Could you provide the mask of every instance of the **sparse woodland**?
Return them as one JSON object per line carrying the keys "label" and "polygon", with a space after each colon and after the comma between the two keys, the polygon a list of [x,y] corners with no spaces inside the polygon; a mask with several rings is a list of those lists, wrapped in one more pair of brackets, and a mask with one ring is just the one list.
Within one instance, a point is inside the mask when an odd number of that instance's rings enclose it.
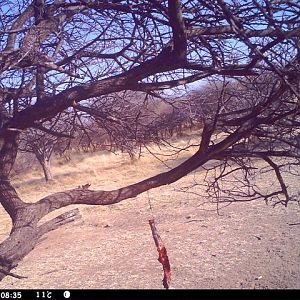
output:
{"label": "sparse woodland", "polygon": [[[262,199],[275,205],[287,205],[292,201],[300,202],[295,193],[290,191],[284,173],[299,175],[300,125],[300,4],[296,1],[271,1],[267,0],[231,1],[160,0],[148,1],[121,0],[115,1],[32,0],[0,0],[0,201],[12,222],[10,236],[0,244],[0,280],[9,275],[18,277],[12,270],[37,244],[46,233],[79,218],[78,210],[72,210],[40,225],[39,221],[50,212],[72,204],[109,205],[132,198],[148,190],[172,183],[201,167],[216,174],[208,187],[209,195],[218,202],[248,201]],[[142,181],[110,191],[92,190],[83,182],[81,187],[49,195],[34,203],[27,203],[22,200],[11,183],[11,174],[18,151],[34,152],[42,164],[46,162],[53,151],[62,152],[69,147],[74,139],[88,147],[103,143],[131,154],[142,145],[152,142],[163,143],[165,139],[161,132],[188,125],[198,127],[198,150],[189,158],[172,169]],[[279,183],[268,193],[256,186],[255,177],[262,172],[271,172]],[[156,104],[168,101],[173,113],[164,114],[155,110]],[[221,183],[231,176],[238,179],[227,190]],[[184,93],[189,84],[199,82],[198,89]],[[265,162],[262,170],[254,163],[259,160]],[[46,146],[47,150],[41,153],[37,150]],[[175,125],[168,128],[165,123]]]}

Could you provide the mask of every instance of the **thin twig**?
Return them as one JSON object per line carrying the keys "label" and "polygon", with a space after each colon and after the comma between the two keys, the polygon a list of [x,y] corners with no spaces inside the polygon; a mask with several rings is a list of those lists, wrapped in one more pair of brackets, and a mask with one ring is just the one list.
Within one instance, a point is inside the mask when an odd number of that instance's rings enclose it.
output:
{"label": "thin twig", "polygon": [[290,224],[287,224],[291,226],[300,225],[300,222],[296,223],[288,223]]}

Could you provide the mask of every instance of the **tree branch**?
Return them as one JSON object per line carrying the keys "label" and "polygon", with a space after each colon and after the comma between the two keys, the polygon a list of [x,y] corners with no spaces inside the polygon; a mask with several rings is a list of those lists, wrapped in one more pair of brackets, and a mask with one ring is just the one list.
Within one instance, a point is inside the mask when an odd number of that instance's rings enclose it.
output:
{"label": "tree branch", "polygon": [[281,174],[281,172],[279,166],[274,162],[267,156],[262,156],[262,157],[274,170],[279,183],[281,187],[281,188],[286,200],[285,201],[285,205],[286,207],[290,199],[290,197],[288,193],[287,187]]}
{"label": "tree branch", "polygon": [[40,124],[36,124],[36,123],[32,125],[32,127],[40,130],[44,132],[53,136],[61,138],[74,139],[74,136],[68,134],[62,133],[64,132],[59,132],[49,129],[45,127]]}
{"label": "tree branch", "polygon": [[61,226],[79,219],[81,218],[81,216],[78,208],[76,208],[60,215],[48,221],[41,225],[37,228],[38,231],[40,236],[41,236],[48,232],[56,229]]}
{"label": "tree branch", "polygon": [[[235,32],[232,28],[231,26],[227,25],[225,26],[215,26],[203,28],[197,28],[195,27],[186,29],[186,34],[188,39],[190,39],[199,36],[215,36],[229,34],[235,34]],[[271,27],[269,27],[269,28],[261,30],[259,30],[243,29],[243,33],[248,37],[277,37],[278,35],[278,30]],[[295,29],[288,31],[281,30],[281,34],[286,37],[298,37],[300,36],[300,32],[299,28],[295,28]]]}

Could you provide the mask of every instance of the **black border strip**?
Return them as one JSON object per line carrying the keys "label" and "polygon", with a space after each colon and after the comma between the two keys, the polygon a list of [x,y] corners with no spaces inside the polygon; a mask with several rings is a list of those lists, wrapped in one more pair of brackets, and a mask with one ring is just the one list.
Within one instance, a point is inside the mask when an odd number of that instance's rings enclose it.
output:
{"label": "black border strip", "polygon": [[[260,299],[280,299],[284,300],[295,299],[300,299],[300,290],[177,290],[173,289],[169,290],[115,290],[73,289],[59,290],[55,289],[19,290],[13,290],[0,290],[0,300],[6,299],[35,300],[35,299],[40,300],[63,300],[70,299],[68,300],[101,299],[122,299],[126,298],[131,300],[136,299],[180,299],[184,300],[193,299],[198,299],[202,300],[211,299],[225,299],[236,300],[251,299],[255,300]],[[70,292],[70,297],[68,298],[63,296],[66,291]]]}

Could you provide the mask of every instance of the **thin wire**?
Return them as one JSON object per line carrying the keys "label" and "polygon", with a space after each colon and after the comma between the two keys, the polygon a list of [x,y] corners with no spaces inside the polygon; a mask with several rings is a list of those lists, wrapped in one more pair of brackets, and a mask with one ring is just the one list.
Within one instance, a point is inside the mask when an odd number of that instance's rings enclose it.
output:
{"label": "thin wire", "polygon": [[[153,219],[155,219],[154,214],[154,212],[153,207],[151,202],[149,190],[147,190],[147,197],[149,206],[151,219],[155,220]],[[137,174],[137,167],[135,163],[134,166],[136,172]],[[145,175],[143,171],[142,172],[145,178]]]}
{"label": "thin wire", "polygon": [[148,189],[147,194],[149,207],[152,219],[154,220],[154,215],[152,206],[151,201],[149,194],[149,190]]}

